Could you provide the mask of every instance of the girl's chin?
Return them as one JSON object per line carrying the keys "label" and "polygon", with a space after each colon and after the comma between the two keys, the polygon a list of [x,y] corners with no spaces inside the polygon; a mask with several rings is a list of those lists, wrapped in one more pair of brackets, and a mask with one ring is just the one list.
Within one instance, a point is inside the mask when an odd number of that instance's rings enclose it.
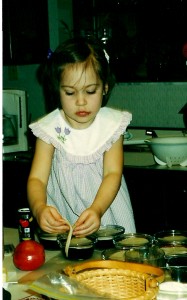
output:
{"label": "girl's chin", "polygon": [[93,122],[95,118],[90,119],[86,118],[79,118],[77,119],[72,123],[71,124],[72,127],[76,129],[85,129],[89,127]]}

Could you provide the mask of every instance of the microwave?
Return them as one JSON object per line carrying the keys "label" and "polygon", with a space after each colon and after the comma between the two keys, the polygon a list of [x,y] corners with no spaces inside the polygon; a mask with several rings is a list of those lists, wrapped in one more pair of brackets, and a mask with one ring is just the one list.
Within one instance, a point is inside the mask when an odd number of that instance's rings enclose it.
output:
{"label": "microwave", "polygon": [[27,95],[26,91],[21,90],[9,89],[4,89],[3,92],[3,153],[10,153],[15,152],[28,151],[28,140],[27,136],[28,134],[27,111]]}

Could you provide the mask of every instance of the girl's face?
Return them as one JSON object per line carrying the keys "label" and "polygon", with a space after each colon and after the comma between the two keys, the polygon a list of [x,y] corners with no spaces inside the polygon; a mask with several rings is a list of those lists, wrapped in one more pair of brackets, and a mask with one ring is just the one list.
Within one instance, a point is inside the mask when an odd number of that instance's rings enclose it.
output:
{"label": "girl's face", "polygon": [[103,93],[104,91],[102,82],[97,77],[93,69],[89,68],[84,69],[84,64],[79,64],[77,65],[68,65],[62,75],[60,83],[60,99],[63,111],[64,117],[73,128],[80,129],[84,129],[90,126],[90,124],[94,121],[95,117],[99,110],[102,104]]}

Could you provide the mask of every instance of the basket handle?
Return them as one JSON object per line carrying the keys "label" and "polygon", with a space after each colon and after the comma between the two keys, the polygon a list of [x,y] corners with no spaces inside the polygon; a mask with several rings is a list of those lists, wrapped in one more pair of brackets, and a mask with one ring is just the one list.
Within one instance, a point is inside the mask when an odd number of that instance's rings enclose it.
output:
{"label": "basket handle", "polygon": [[126,262],[111,260],[93,260],[95,261],[90,261],[86,262],[73,266],[67,266],[64,270],[65,274],[69,276],[71,276],[80,272],[83,270],[87,269],[102,268],[113,268],[126,269],[139,272],[146,273],[150,274],[155,276],[156,281],[160,283],[164,281],[164,271],[160,268],[149,265],[137,263]]}

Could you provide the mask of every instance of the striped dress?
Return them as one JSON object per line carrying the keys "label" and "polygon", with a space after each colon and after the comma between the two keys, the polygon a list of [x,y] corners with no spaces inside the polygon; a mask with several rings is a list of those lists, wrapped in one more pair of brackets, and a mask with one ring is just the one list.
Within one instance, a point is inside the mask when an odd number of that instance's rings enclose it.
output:
{"label": "striped dress", "polygon": [[[59,109],[57,109],[35,122],[29,125],[35,136],[46,142],[53,145],[55,149],[53,157],[51,169],[47,187],[47,204],[56,207],[62,216],[69,220],[72,225],[80,214],[91,205],[101,184],[103,175],[103,156],[105,151],[108,151],[111,147],[125,131],[132,118],[130,112],[121,111],[106,107],[102,107],[92,124],[88,128],[79,130],[71,127],[64,119]],[[125,227],[125,233],[135,232],[135,226],[133,213],[128,191],[124,177],[122,177],[121,186],[113,202],[101,219],[101,225],[112,224],[116,224]]]}

